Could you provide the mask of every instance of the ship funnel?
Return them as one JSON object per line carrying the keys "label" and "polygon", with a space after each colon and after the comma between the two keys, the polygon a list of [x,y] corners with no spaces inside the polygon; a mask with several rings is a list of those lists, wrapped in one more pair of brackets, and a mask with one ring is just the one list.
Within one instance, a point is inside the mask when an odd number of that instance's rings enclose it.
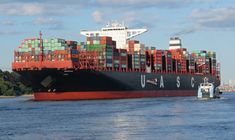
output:
{"label": "ship funnel", "polygon": [[180,38],[178,37],[171,37],[169,43],[169,50],[178,49],[182,48],[182,43]]}

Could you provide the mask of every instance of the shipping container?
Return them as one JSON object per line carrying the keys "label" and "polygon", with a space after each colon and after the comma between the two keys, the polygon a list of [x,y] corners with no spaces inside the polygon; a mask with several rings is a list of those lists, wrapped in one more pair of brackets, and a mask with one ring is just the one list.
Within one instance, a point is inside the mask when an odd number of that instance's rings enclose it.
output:
{"label": "shipping container", "polygon": [[[218,65],[216,59],[216,53],[212,51],[208,51],[201,50],[190,53],[184,48],[175,49],[169,50],[160,50],[155,47],[145,47],[145,45],[140,43],[139,41],[133,40],[128,41],[126,45],[127,49],[117,49],[115,40],[114,42],[111,37],[103,36],[104,37],[96,36],[87,37],[86,42],[80,42],[69,40],[62,39],[58,38],[53,38],[45,39],[41,40],[37,38],[30,39],[26,39],[19,45],[17,50],[14,53],[14,62],[20,63],[21,62],[40,62],[38,61],[47,62],[51,66],[56,66],[56,63],[65,63],[62,65],[72,67],[76,66],[82,69],[85,68],[98,69],[121,70],[121,71],[128,70],[139,70],[144,71],[146,67],[152,71],[159,72],[170,72],[193,73],[199,73],[206,74],[219,75],[218,69]],[[71,65],[63,65],[68,62],[75,62]]]}

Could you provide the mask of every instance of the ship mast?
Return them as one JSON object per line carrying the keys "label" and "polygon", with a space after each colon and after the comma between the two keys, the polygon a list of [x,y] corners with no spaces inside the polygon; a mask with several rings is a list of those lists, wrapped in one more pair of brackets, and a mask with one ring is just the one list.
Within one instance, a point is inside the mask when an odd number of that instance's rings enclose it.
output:
{"label": "ship mast", "polygon": [[43,60],[43,47],[42,36],[42,32],[40,30],[40,62],[44,61]]}

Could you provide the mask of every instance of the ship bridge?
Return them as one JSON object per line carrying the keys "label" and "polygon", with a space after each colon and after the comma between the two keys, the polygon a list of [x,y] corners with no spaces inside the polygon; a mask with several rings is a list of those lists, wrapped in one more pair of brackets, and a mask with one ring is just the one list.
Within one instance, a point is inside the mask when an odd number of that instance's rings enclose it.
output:
{"label": "ship bridge", "polygon": [[98,36],[108,36],[112,37],[113,40],[117,42],[116,43],[117,48],[126,49],[126,47],[127,41],[136,36],[143,34],[143,33],[149,31],[146,29],[128,29],[124,24],[120,24],[120,23],[115,22],[110,24],[109,22],[106,26],[107,27],[102,28],[101,31],[87,31],[85,30],[81,31],[81,34],[87,36],[87,37]]}

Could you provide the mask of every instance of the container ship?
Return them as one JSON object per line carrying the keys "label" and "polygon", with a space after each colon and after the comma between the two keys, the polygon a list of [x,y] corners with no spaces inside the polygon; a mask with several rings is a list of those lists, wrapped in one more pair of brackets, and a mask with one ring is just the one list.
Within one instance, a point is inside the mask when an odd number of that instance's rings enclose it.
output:
{"label": "container ship", "polygon": [[80,42],[56,38],[43,39],[40,31],[40,37],[36,38],[24,39],[16,51],[14,51],[14,61],[12,64],[12,69],[21,76],[21,81],[26,85],[32,87],[35,101],[58,100],[78,100],[101,99],[143,98],[148,97],[161,97],[184,96],[196,96],[199,84],[203,82],[208,82],[213,83],[217,88],[220,84],[220,71],[219,64],[216,60],[216,52],[202,50],[189,52],[187,49],[182,47],[181,39],[177,37],[170,38],[169,45],[169,49],[165,50],[161,50],[154,47],[148,47],[138,41],[133,39],[135,36],[143,34],[148,29],[128,29],[125,25],[117,23],[112,23],[107,25],[99,31],[80,31],[87,38],[85,42]]}

